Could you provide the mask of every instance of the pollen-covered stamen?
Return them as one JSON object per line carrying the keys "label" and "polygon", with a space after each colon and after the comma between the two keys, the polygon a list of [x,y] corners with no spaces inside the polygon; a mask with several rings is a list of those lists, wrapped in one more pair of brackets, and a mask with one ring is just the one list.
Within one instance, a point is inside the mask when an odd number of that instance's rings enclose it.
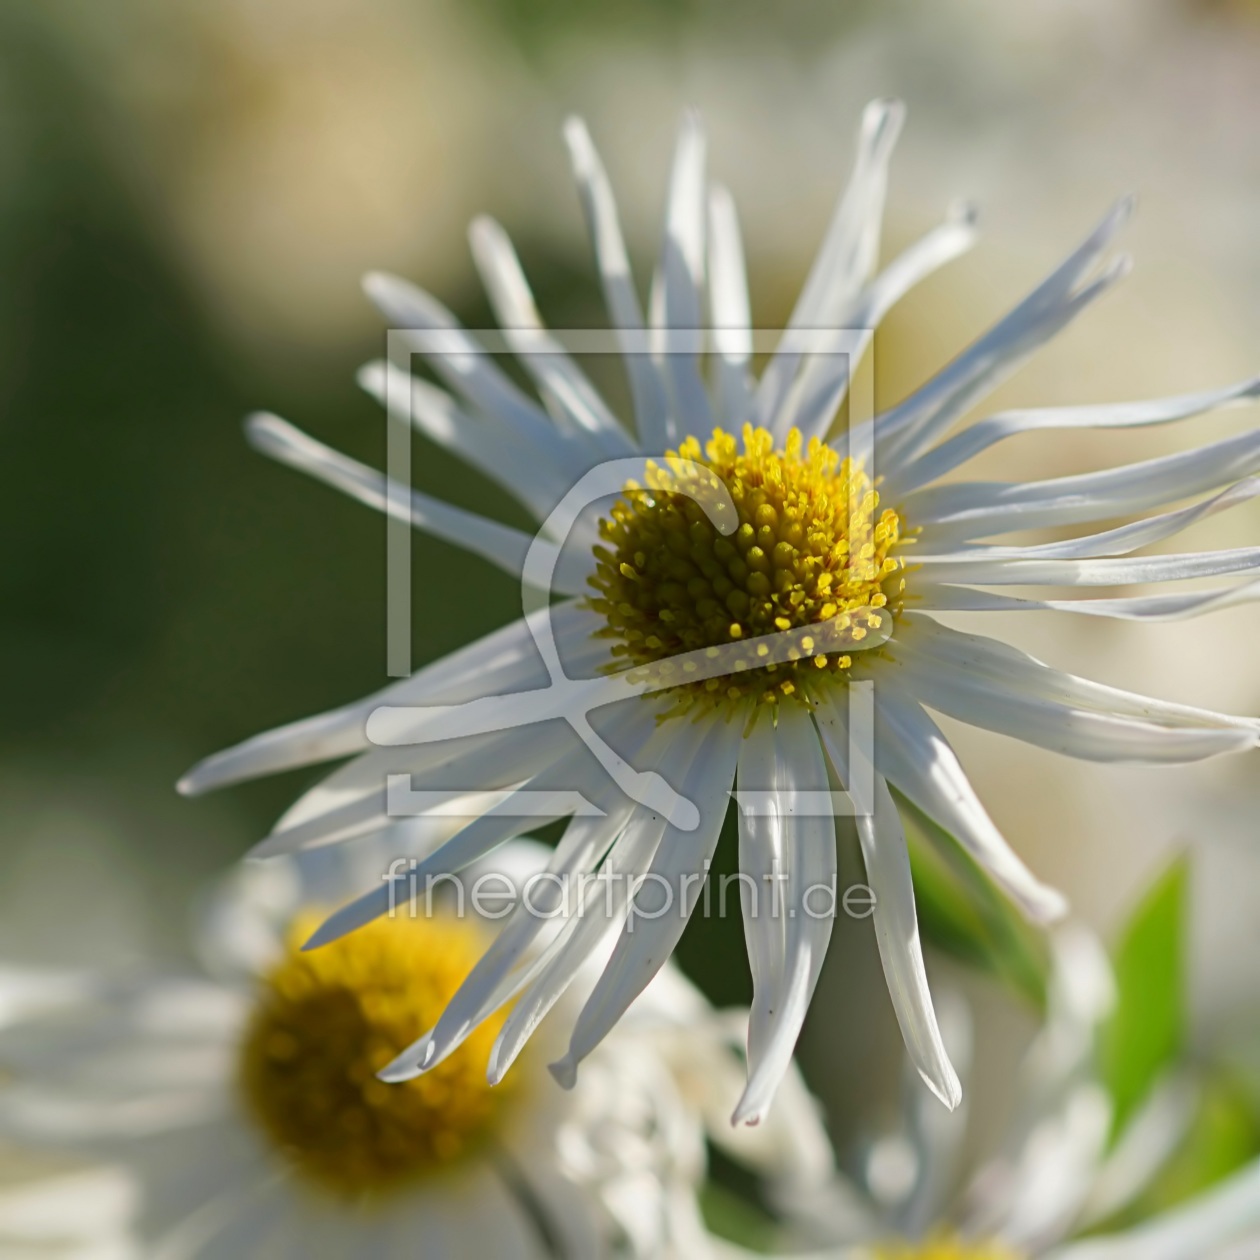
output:
{"label": "pollen-covered stamen", "polygon": [[[878,493],[863,469],[814,438],[804,449],[800,433],[792,429],[783,451],[775,451],[770,433],[745,425],[741,452],[736,437],[718,429],[702,451],[694,437],[666,456],[663,467],[649,462],[645,486],[630,485],[600,525],[606,545],[597,547],[590,606],[605,617],[613,655],[631,666],[663,661],[684,652],[793,631],[792,657],[786,663],[757,665],[757,648],[724,676],[690,684],[680,678],[679,707],[753,699],[776,703],[788,696],[803,697],[814,683],[843,674],[853,663],[849,652],[828,654],[808,633],[809,626],[847,624],[876,609],[895,616],[903,589],[902,560],[894,554],[903,534],[897,512],[880,508]],[[696,478],[716,475],[727,488],[739,518],[737,528],[723,535],[696,500],[705,489]]]}
{"label": "pollen-covered stamen", "polygon": [[433,1026],[486,944],[473,925],[452,919],[396,917],[378,920],[321,949],[302,953],[297,944],[308,937],[316,920],[295,925],[288,954],[269,976],[240,1048],[239,1086],[250,1114],[282,1155],[309,1181],[342,1197],[364,1200],[406,1185],[426,1172],[454,1160],[484,1139],[514,1092],[510,1080],[492,1090],[486,1079],[486,1063],[504,1016],[483,1022],[454,1053],[425,1075],[401,1084],[383,1084],[375,1074]]}

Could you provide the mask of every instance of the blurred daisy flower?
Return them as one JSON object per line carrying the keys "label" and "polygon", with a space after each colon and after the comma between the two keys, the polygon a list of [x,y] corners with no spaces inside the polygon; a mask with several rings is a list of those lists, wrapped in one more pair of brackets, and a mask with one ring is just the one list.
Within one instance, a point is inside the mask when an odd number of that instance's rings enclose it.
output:
{"label": "blurred daisy flower", "polygon": [[[348,859],[328,855],[244,868],[208,903],[200,947],[209,975],[119,978],[10,972],[2,978],[0,1137],[20,1149],[93,1161],[86,1175],[28,1178],[17,1207],[0,1195],[0,1239],[9,1220],[43,1219],[48,1237],[104,1197],[125,1216],[128,1191],[134,1198],[135,1249],[100,1254],[195,1257],[472,1255],[661,1257],[718,1254],[727,1246],[706,1231],[699,1207],[709,1120],[719,1120],[713,1137],[746,1168],[761,1174],[768,1198],[803,1195],[832,1177],[832,1158],[812,1099],[797,1076],[783,1120],[759,1133],[731,1133],[720,1094],[743,1074],[733,1028],[672,968],[663,971],[572,1093],[559,1090],[535,1053],[524,1055],[498,1091],[490,1089],[483,1069],[496,1024],[483,1025],[435,1071],[403,1085],[384,1085],[375,1074],[437,1018],[493,932],[495,919],[467,913],[447,888],[425,914],[390,916],[327,950],[305,955],[296,948],[320,907],[388,867],[384,848],[370,844]],[[523,841],[501,854],[493,869],[498,888],[536,867],[540,847]]]}
{"label": "blurred daisy flower", "polygon": [[[1135,1012],[1134,1004],[1164,1004],[1167,993],[1152,994],[1150,978],[1155,952],[1165,951],[1179,935],[1168,910],[1177,881],[1164,880],[1139,911],[1127,935],[1149,950],[1142,976],[1114,973],[1096,938],[1075,924],[1056,929],[1051,938],[1051,967],[1045,1020],[1027,1053],[1016,1082],[1014,1119],[996,1151],[968,1178],[964,1177],[965,1108],[950,1115],[928,1105],[915,1077],[908,1079],[901,1125],[865,1147],[855,1179],[840,1178],[825,1192],[813,1192],[795,1208],[838,1244],[832,1260],[1192,1260],[1254,1257],[1260,1242],[1260,1160],[1244,1165],[1195,1196],[1149,1216],[1149,1190],[1193,1144],[1191,1137],[1202,1097],[1194,1076],[1175,1054],[1162,1060],[1151,1045],[1128,1047],[1149,1058],[1140,1104],[1127,1110],[1104,1065],[1104,1048],[1120,1022],[1141,1023],[1148,1043],[1159,1039],[1149,1011]],[[970,1062],[971,1028],[965,1005],[956,1000],[945,1006],[945,1026],[960,1070]],[[1141,1221],[1118,1230],[1115,1221]]]}
{"label": "blurred daisy flower", "polygon": [[[387,365],[369,366],[362,381],[384,399],[403,387],[415,427],[478,467],[544,523],[537,538],[392,482],[267,415],[250,421],[252,441],[270,454],[502,567],[545,595],[525,618],[365,700],[251,739],[198,765],[180,786],[188,793],[331,758],[360,755],[293,806],[258,853],[292,852],[379,830],[390,822],[388,775],[408,775],[412,791],[459,796],[476,787],[509,794],[469,824],[433,819],[450,841],[425,862],[426,875],[456,871],[516,833],[511,792],[577,791],[602,817],[577,819],[552,861],[558,876],[593,871],[623,878],[599,915],[572,913],[537,970],[494,956],[458,992],[455,1016],[389,1068],[394,1079],[431,1069],[465,1031],[515,999],[491,1067],[506,1065],[600,941],[616,943],[553,1071],[566,1085],[668,958],[694,909],[737,783],[741,892],[754,994],[747,1037],[748,1081],[733,1118],[752,1124],[763,1118],[792,1053],[829,944],[834,914],[815,912],[838,880],[834,789],[848,789],[874,903],[873,922],[893,1004],[911,1057],[928,1086],[952,1109],[962,1094],[931,1006],[899,803],[908,802],[948,832],[1033,922],[1053,921],[1064,900],[1031,874],[992,823],[928,710],[1090,761],[1173,764],[1256,747],[1260,722],[1131,693],[1062,673],[998,640],[946,628],[936,613],[1029,611],[1143,622],[1192,617],[1260,595],[1260,548],[1138,557],[1197,521],[1250,500],[1260,491],[1260,430],[1126,466],[1023,484],[946,480],[980,453],[1026,434],[1173,424],[1257,395],[1260,381],[1150,402],[1004,412],[951,432],[997,385],[1127,271],[1107,250],[1132,207],[1122,201],[1046,280],[965,352],[896,406],[836,431],[856,364],[885,312],[922,278],[973,244],[973,216],[958,212],[876,272],[889,158],[903,119],[900,104],[876,101],[864,114],[854,171],[785,331],[758,375],[739,231],[731,198],[707,181],[704,136],[694,116],[684,122],[671,175],[663,249],[645,316],[632,278],[610,186],[585,128],[572,121],[565,132],[633,405],[633,426],[617,416],[541,319],[507,235],[487,219],[473,223],[472,250],[506,341],[538,392],[528,396],[433,297],[394,277],[370,275],[366,288],[393,326],[423,334],[421,352],[446,389]],[[326,943],[382,914],[396,890],[376,888],[338,912],[310,942]],[[1204,590],[1091,599],[1091,587],[1235,576],[1236,582]],[[990,541],[1026,529],[1050,534],[1037,544]],[[643,473],[603,487],[609,466]],[[857,696],[873,694],[872,741]],[[1032,598],[1011,590],[1064,587]]]}

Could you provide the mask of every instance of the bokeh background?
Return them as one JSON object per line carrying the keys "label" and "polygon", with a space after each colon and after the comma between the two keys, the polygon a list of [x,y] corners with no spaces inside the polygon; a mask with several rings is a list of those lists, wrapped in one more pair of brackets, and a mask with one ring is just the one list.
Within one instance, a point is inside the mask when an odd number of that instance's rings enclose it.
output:
{"label": "bokeh background", "polygon": [[[250,453],[239,428],[248,410],[270,408],[358,458],[382,462],[383,417],[353,383],[354,368],[383,350],[383,334],[357,283],[368,268],[390,268],[422,283],[474,325],[489,322],[463,239],[468,219],[488,209],[513,233],[546,315],[558,326],[603,325],[558,128],[570,111],[585,115],[611,171],[641,276],[658,242],[673,129],[683,107],[700,106],[711,134],[712,165],[740,205],[758,324],[784,319],[849,165],[859,108],[872,95],[902,95],[911,108],[892,183],[886,252],[923,230],[960,196],[981,204],[983,246],[911,295],[876,342],[877,404],[890,404],[1020,298],[1124,191],[1140,193],[1135,276],[1003,389],[991,405],[1125,400],[1221,384],[1260,371],[1260,5],[1241,0],[1063,0],[765,4],[640,0],[581,6],[559,0],[43,0],[0,7],[0,956],[46,962],[180,958],[196,889],[258,839],[304,780],[301,775],[185,802],[172,784],[194,759],[257,730],[358,696],[384,681],[384,524],[365,510]],[[1246,757],[1171,772],[1092,768],[960,729],[957,742],[994,817],[1042,876],[1068,890],[1083,917],[1108,933],[1173,852],[1192,853],[1191,994],[1196,1045],[1259,1073],[1260,775]],[[1008,634],[1051,663],[1183,700],[1260,714],[1257,609],[1158,629],[1016,618]],[[890,1102],[896,1083],[895,1032],[867,925],[841,922],[802,1053],[843,1139]],[[415,543],[415,657],[425,661],[510,617],[519,598],[510,581],[474,559],[419,536]],[[1190,429],[1139,435],[1056,436],[1015,445],[989,473],[1042,476],[1174,450]],[[1001,1081],[1032,1021],[1006,996],[935,959],[937,974],[965,985],[980,1006],[980,1067]],[[744,999],[748,981],[729,924],[690,932],[683,959],[719,1002]],[[415,483],[511,518],[489,486],[417,438]],[[1199,526],[1186,543],[1204,547],[1255,542],[1260,518],[1254,504]],[[1193,422],[1213,437],[1257,421],[1254,409]],[[999,1123],[1001,1090],[981,1104],[980,1127]]]}

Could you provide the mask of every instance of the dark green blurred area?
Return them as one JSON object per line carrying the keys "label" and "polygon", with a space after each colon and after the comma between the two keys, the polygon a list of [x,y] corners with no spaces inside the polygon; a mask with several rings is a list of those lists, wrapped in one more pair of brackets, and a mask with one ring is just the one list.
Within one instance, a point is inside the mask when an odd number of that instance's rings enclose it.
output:
{"label": "dark green blurred area", "polygon": [[[180,888],[239,855],[293,795],[294,782],[277,780],[237,791],[230,809],[175,799],[173,784],[191,760],[258,730],[362,693],[384,681],[384,527],[371,513],[262,459],[245,446],[240,421],[249,410],[268,403],[359,458],[380,461],[384,427],[377,408],[353,386],[353,367],[382,348],[370,340],[336,355],[291,353],[281,382],[216,334],[94,138],[97,103],[46,31],[9,13],[0,19],[0,79],[4,84],[6,138],[16,159],[0,196],[0,371],[3,543],[0,571],[4,701],[0,708],[0,750],[6,780],[36,765],[57,775],[59,791],[119,815],[151,893]],[[449,548],[416,538],[416,653],[428,660],[511,614],[512,583]],[[417,454],[418,481],[467,497],[471,474],[430,447]]]}

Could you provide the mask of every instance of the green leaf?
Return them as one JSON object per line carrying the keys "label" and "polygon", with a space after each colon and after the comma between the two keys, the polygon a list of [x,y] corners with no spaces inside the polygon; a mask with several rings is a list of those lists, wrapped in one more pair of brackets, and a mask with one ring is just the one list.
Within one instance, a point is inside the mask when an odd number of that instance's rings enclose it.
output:
{"label": "green leaf", "polygon": [[1108,1221],[1100,1222],[1097,1232],[1103,1233],[1126,1228],[1190,1200],[1240,1168],[1260,1153],[1260,1132],[1245,1089],[1223,1072],[1201,1082],[1199,1102],[1191,1126],[1175,1152],[1138,1199]]}
{"label": "green leaf", "polygon": [[1113,958],[1117,987],[1117,1006],[1104,1028],[1100,1044],[1100,1074],[1115,1107],[1114,1132],[1119,1133],[1162,1072],[1182,1053],[1184,1037],[1184,947],[1188,864],[1184,856],[1176,860],[1142,898],[1122,932]]}
{"label": "green leaf", "polygon": [[953,837],[899,794],[895,796],[907,833],[921,933],[926,941],[939,949],[998,978],[1039,1008],[1044,1008],[1049,962],[1047,946],[1041,933],[1029,924]]}
{"label": "green leaf", "polygon": [[710,1232],[749,1251],[768,1254],[775,1250],[778,1233],[775,1222],[753,1203],[718,1182],[708,1181],[701,1188],[699,1199],[702,1215]]}

